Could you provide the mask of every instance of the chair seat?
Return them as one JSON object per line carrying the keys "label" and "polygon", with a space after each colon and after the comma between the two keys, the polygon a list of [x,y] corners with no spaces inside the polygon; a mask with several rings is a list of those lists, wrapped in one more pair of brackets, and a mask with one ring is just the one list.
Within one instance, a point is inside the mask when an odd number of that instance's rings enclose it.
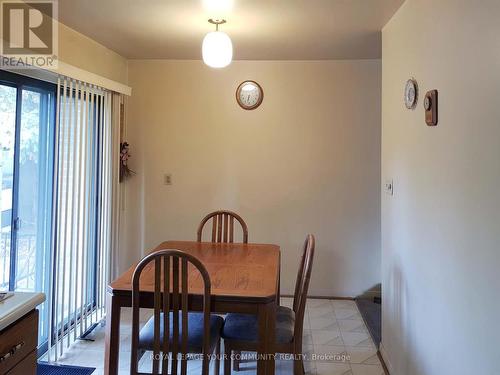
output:
{"label": "chair seat", "polygon": [[[222,337],[227,340],[243,341],[255,343],[258,341],[258,318],[256,315],[231,313],[227,315],[225,321],[222,333]],[[286,307],[281,306],[277,308],[276,317],[276,342],[281,344],[284,343],[290,343],[293,339],[294,334],[295,314],[293,310]]]}
{"label": "chair seat", "polygon": [[[188,330],[187,353],[202,353],[204,324],[204,317],[203,313],[193,312],[188,312]],[[148,321],[140,331],[139,336],[139,349],[152,351],[154,344],[154,316],[148,320]],[[210,315],[210,353],[213,353],[215,346],[219,340],[221,329],[224,323],[224,319],[216,315]],[[170,336],[169,343],[170,349],[173,342],[173,312],[169,312],[169,332]],[[160,348],[163,344],[163,312],[160,315]],[[182,334],[182,316],[179,311],[179,352]]]}

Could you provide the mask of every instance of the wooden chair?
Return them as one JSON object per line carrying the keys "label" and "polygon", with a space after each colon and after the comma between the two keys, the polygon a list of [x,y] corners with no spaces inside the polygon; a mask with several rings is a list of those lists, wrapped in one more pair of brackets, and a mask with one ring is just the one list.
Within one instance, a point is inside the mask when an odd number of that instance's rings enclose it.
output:
{"label": "wooden chair", "polygon": [[[309,233],[304,245],[304,249],[296,281],[293,305],[292,309],[281,306],[277,308],[276,317],[276,339],[273,352],[280,353],[294,354],[294,375],[305,375],[304,366],[302,356],[302,347],[303,323],[307,296],[311,274],[314,255],[315,241],[314,236]],[[230,375],[231,371],[231,359],[233,351],[237,352],[246,351],[257,351],[258,331],[258,321],[256,315],[240,314],[227,314],[222,334],[224,341],[225,350],[224,369],[224,375]]]}
{"label": "wooden chair", "polygon": [[[143,374],[138,372],[138,361],[145,351],[153,351],[152,374],[178,374],[179,362],[182,375],[187,375],[187,366],[188,354],[202,354],[202,375],[209,375],[210,356],[215,350],[217,355],[215,361],[216,369],[214,373],[218,374],[220,359],[220,332],[224,322],[222,317],[210,313],[211,309],[210,302],[211,284],[209,275],[206,269],[198,259],[188,254],[178,250],[162,250],[146,256],[137,266],[133,274],[132,287],[132,337],[130,375]],[[139,332],[140,289],[140,277],[143,271],[154,272],[155,277],[154,292],[154,315]],[[199,271],[204,291],[202,296],[203,306],[203,312],[188,312],[188,268],[190,264]]]}
{"label": "wooden chair", "polygon": [[[246,224],[242,218],[237,214],[231,211],[223,210],[219,210],[209,214],[203,218],[199,225],[197,233],[197,241],[201,243],[203,230],[206,223],[211,219],[213,220],[212,225],[212,231],[211,242],[224,243],[234,243],[234,220],[236,219],[240,224],[242,228],[243,238],[243,243],[248,243],[248,229]],[[235,372],[240,370],[240,360],[234,360],[233,363]],[[237,353],[239,357],[241,353]]]}
{"label": "wooden chair", "polygon": [[248,243],[248,231],[247,226],[243,219],[237,214],[233,212],[225,210],[219,210],[211,213],[204,217],[202,221],[200,222],[197,233],[197,241],[201,243],[203,229],[206,223],[211,219],[213,220],[212,229],[211,242],[224,243],[234,243],[234,223],[235,219],[239,222],[242,228],[243,236],[243,243]]}

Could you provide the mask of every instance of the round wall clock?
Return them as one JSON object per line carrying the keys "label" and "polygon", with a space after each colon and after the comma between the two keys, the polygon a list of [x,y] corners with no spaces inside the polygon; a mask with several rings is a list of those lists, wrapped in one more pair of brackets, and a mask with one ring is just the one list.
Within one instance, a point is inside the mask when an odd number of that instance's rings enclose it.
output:
{"label": "round wall clock", "polygon": [[416,107],[418,100],[418,86],[417,82],[413,77],[406,82],[404,95],[404,99],[406,108],[410,109],[414,109]]}
{"label": "round wall clock", "polygon": [[251,110],[256,108],[262,103],[263,99],[263,91],[260,85],[256,81],[248,80],[241,83],[238,87],[236,91],[236,99],[238,103],[243,109],[247,110]]}

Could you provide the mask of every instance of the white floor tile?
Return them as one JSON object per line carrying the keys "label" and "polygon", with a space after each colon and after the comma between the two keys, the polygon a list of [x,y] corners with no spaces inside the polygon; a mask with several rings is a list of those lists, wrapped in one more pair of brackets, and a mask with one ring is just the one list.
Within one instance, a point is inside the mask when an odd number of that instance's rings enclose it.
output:
{"label": "white floor tile", "polygon": [[[354,301],[342,300],[309,299],[307,303],[303,336],[303,348],[306,359],[304,364],[307,375],[379,375],[383,374],[374,346]],[[103,375],[105,331],[103,327],[99,327],[88,337],[95,341],[77,341],[69,351],[58,362],[62,364],[96,367],[95,375]],[[130,360],[131,318],[131,309],[126,308],[122,310],[120,333],[120,352],[119,375],[129,374]],[[276,375],[293,375],[293,363],[288,360],[277,360],[276,365]],[[256,375],[256,362],[242,363],[242,372],[232,372],[233,375]],[[189,361],[188,366],[189,375],[198,375],[200,371],[201,361]],[[150,318],[152,310],[141,309],[140,320],[142,324]],[[142,369],[151,369],[151,362],[146,353],[140,363]],[[291,298],[281,298],[281,305],[290,307],[293,303]],[[313,354],[317,360],[312,362]],[[213,362],[210,369],[213,374]],[[320,355],[330,355],[328,358]]]}
{"label": "white floor tile", "polygon": [[326,307],[316,308],[312,308],[308,309],[308,314],[310,319],[320,318],[335,319],[336,319],[333,308],[324,306]]}
{"label": "white floor tile", "polygon": [[333,315],[329,317],[325,317],[311,318],[310,321],[310,326],[311,330],[319,330],[340,331],[337,321]]}
{"label": "white floor tile", "polygon": [[343,346],[344,344],[342,337],[339,330],[330,330],[332,331],[324,330],[320,330],[316,331],[312,331],[312,338],[314,347],[323,345],[334,346],[339,346],[337,345]]}
{"label": "white floor tile", "polygon": [[[342,338],[345,345],[349,347],[374,347],[373,341],[368,333],[358,332],[342,332]],[[313,338],[314,340],[314,335]]]}
{"label": "white floor tile", "polygon": [[381,365],[371,365],[355,364],[351,364],[352,371],[352,375],[384,375],[384,371]]}
{"label": "white floor tile", "polygon": [[330,363],[317,363],[316,366],[316,371],[317,375],[352,375],[351,368],[349,364],[329,362]]}
{"label": "white floor tile", "polygon": [[345,319],[358,320],[362,320],[362,318],[358,310],[356,309],[352,309],[340,308],[338,309],[334,309],[335,315],[338,320]]}
{"label": "white floor tile", "polygon": [[331,301],[334,309],[358,309],[354,300],[333,300]]}
{"label": "white floor tile", "polygon": [[380,365],[379,359],[377,355],[377,351],[375,347],[346,347],[346,351],[350,359],[350,364],[361,364]]}
{"label": "white floor tile", "polygon": [[316,308],[322,308],[326,307],[333,308],[331,300],[323,299],[308,299],[306,303],[306,307],[307,309]]}
{"label": "white floor tile", "polygon": [[334,346],[316,345],[314,348],[314,354],[316,355],[315,362],[322,362],[326,363],[330,362],[343,363],[349,363],[350,358],[347,352],[345,347],[341,345]]}
{"label": "white floor tile", "polygon": [[339,327],[339,328],[342,333],[346,332],[367,333],[369,333],[368,332],[364,323],[362,320],[356,320],[340,319],[336,321]]}

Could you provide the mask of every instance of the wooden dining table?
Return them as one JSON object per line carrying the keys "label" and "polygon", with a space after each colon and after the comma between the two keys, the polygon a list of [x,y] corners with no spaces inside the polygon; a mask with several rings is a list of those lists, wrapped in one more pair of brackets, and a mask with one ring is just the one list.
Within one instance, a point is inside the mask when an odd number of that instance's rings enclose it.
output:
{"label": "wooden dining table", "polygon": [[[257,356],[257,375],[274,375],[275,370],[274,351],[276,309],[279,302],[280,246],[270,244],[213,243],[188,241],[166,241],[157,246],[152,252],[167,249],[177,249],[193,255],[203,263],[210,275],[212,300],[211,307],[214,313],[245,313],[258,315],[259,342]],[[107,311],[106,319],[105,374],[114,375],[118,373],[120,333],[120,312],[122,307],[132,307],[132,278],[135,265],[108,285],[106,305]],[[143,272],[140,281],[140,308],[154,308],[154,272]],[[196,277],[189,277],[188,304],[191,311],[202,311],[201,285]]]}

